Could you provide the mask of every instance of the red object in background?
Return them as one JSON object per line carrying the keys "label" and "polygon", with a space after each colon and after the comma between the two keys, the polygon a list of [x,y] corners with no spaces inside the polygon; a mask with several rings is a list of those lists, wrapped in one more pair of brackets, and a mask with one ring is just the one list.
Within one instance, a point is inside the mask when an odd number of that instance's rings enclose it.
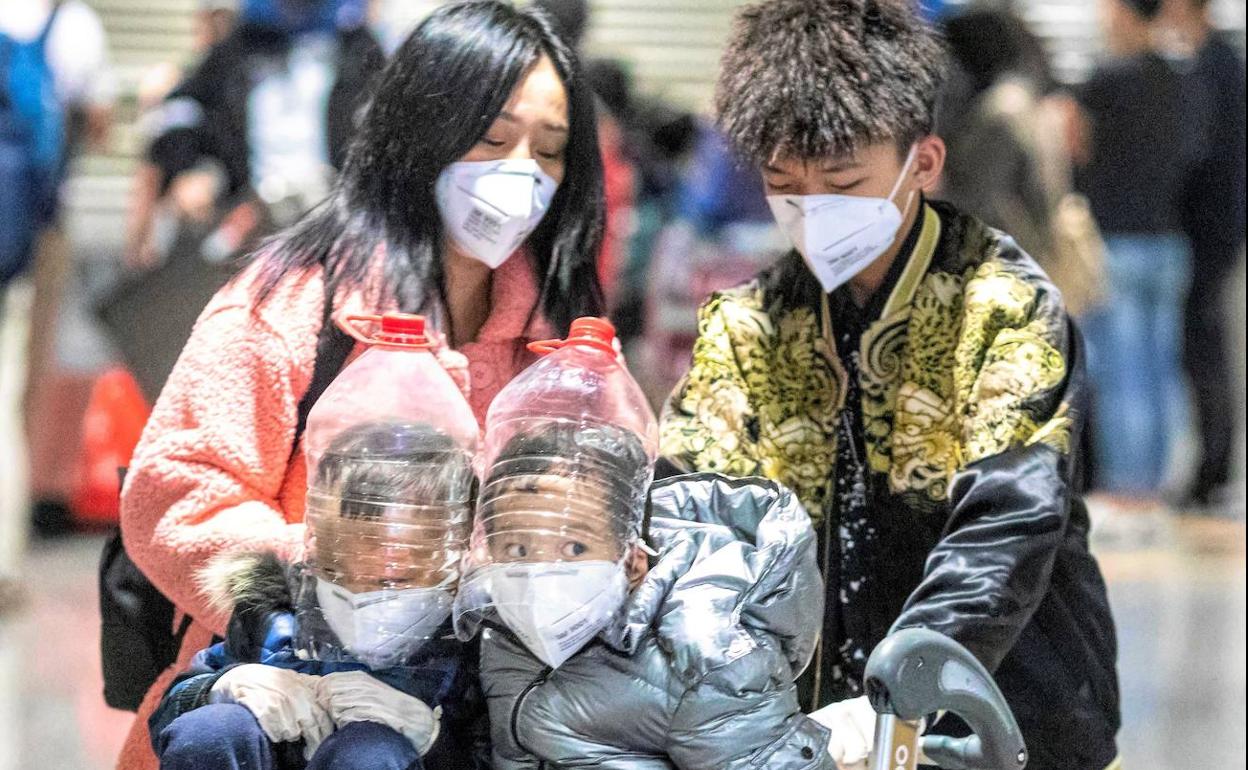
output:
{"label": "red object in background", "polygon": [[598,260],[599,278],[609,307],[613,306],[616,297],[620,274],[624,267],[628,239],[631,234],[632,209],[634,204],[636,180],[634,167],[626,156],[622,131],[614,119],[602,115],[598,122],[600,152],[603,166],[605,217],[603,239]]}
{"label": "red object in background", "polygon": [[150,413],[150,408],[146,402],[135,379],[128,370],[118,367],[106,371],[94,383],[82,424],[82,439],[77,477],[70,503],[75,520],[87,525],[110,524],[118,522],[120,483],[118,469],[127,466]]}

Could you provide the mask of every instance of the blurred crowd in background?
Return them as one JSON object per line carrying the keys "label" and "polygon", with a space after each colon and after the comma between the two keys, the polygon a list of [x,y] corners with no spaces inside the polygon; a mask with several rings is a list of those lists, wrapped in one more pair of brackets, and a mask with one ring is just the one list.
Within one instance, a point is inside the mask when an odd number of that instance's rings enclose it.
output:
{"label": "blurred crowd in background", "polygon": [[[350,0],[202,0],[194,10],[193,51],[145,72],[125,100],[127,137],[138,131],[139,161],[129,180],[124,221],[95,221],[82,238],[62,203],[81,156],[107,148],[119,93],[104,22],[85,0],[0,0],[0,360],[0,392],[13,437],[0,450],[0,610],[21,599],[18,569],[28,527],[42,537],[110,525],[117,516],[117,477],[200,309],[254,247],[325,198],[372,77],[423,6]],[[1096,398],[1085,476],[1101,541],[1135,544],[1165,537],[1173,514],[1243,515],[1242,456],[1242,312],[1228,319],[1225,294],[1242,267],[1245,221],[1245,112],[1243,3],[1220,14],[1233,28],[1218,28],[1208,0],[1100,0],[1101,54],[1089,72],[1058,71],[1045,41],[1029,23],[1043,3],[980,2],[924,2],[920,11],[945,32],[952,64],[937,127],[950,146],[941,197],[1014,235],[1060,286],[1087,345]],[[545,6],[583,58],[598,99],[608,218],[599,269],[631,367],[657,405],[689,364],[697,307],[710,293],[748,279],[788,247],[772,219],[757,175],[741,168],[698,106],[636,85],[637,62],[603,56],[582,41],[598,23],[587,0],[533,0]],[[273,23],[280,2],[315,4],[319,10],[298,30]],[[104,254],[92,253],[96,242],[122,244]],[[609,41],[612,29],[603,25],[592,38]]]}
{"label": "blurred crowd in background", "polygon": [[[151,409],[202,308],[256,248],[326,198],[375,75],[434,0],[0,0],[0,618],[19,618],[39,589],[24,565],[30,542],[72,544],[53,559],[82,558],[67,536],[104,532],[117,524],[119,479]],[[944,32],[950,71],[936,127],[949,146],[944,177],[936,194],[1014,236],[1052,277],[1082,335],[1095,399],[1081,469],[1100,553],[1168,544],[1182,523],[1237,522],[1238,554],[1238,645],[1242,647],[1244,470],[1245,10],[1241,0],[922,0],[917,11]],[[657,408],[688,367],[699,305],[713,292],[747,280],[790,248],[766,204],[761,178],[739,164],[709,118],[710,74],[679,78],[689,58],[675,39],[712,54],[725,28],[702,28],[704,19],[727,19],[738,0],[676,1],[670,9],[638,0],[529,0],[544,7],[580,56],[597,98],[607,215],[599,272],[630,368]],[[1147,667],[1133,645],[1142,635],[1126,618],[1123,667]],[[5,624],[0,622],[0,727],[13,715],[5,710]],[[279,24],[281,3],[306,5],[299,28]],[[655,39],[642,48],[612,44],[617,35],[644,35],[649,22]],[[1124,676],[1126,721],[1143,684]],[[1111,582],[1142,568],[1128,560],[1106,571]],[[117,52],[135,48],[160,52],[129,60],[120,67]],[[82,628],[97,623],[84,599]],[[76,582],[95,566],[74,565]],[[657,71],[677,73],[667,89]]]}

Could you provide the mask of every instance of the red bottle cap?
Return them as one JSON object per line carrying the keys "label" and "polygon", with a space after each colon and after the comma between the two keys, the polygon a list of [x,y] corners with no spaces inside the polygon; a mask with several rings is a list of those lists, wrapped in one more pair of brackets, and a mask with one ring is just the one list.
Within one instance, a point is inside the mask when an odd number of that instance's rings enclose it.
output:
{"label": "red bottle cap", "polygon": [[420,315],[394,313],[383,315],[381,319],[381,331],[378,337],[381,341],[415,344],[428,344],[425,318]]}
{"label": "red bottle cap", "polygon": [[[420,315],[396,313],[381,315],[347,315],[342,322],[343,329],[352,337],[366,344],[415,349],[426,349],[432,346],[426,332],[426,319]],[[374,335],[365,334],[359,326],[361,322],[380,326],[380,331]]]}

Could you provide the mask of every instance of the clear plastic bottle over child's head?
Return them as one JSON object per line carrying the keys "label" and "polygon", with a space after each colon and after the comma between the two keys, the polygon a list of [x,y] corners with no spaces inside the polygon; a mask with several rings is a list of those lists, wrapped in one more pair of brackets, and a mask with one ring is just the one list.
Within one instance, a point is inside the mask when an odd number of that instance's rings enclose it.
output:
{"label": "clear plastic bottle over child's head", "polygon": [[582,318],[573,323],[568,339],[536,344],[535,350],[548,354],[519,375],[498,394],[488,412],[482,458],[482,485],[469,555],[456,604],[456,626],[461,638],[471,636],[485,614],[494,613],[534,654],[552,666],[558,666],[599,632],[623,603],[627,593],[626,562],[636,551],[657,449],[657,421],[643,393],[615,351],[614,329],[604,319]]}
{"label": "clear plastic bottle over child's head", "polygon": [[[466,451],[475,453],[479,429],[470,407],[459,389],[433,353],[424,318],[418,315],[391,314],[383,316],[349,316],[342,321],[346,331],[369,348],[349,363],[327,388],[309,413],[304,442],[309,468],[309,479],[314,479],[320,456],[344,429],[378,419],[423,422],[441,431]],[[368,335],[360,328],[366,324],[376,326],[376,332]]]}
{"label": "clear plastic bottle over child's head", "polygon": [[[462,393],[432,354],[421,316],[394,316],[347,318],[353,334],[371,347],[342,370],[310,411],[305,437],[309,481],[306,512],[305,578],[297,599],[300,648],[317,659],[356,659],[374,668],[400,665],[437,633],[449,615],[459,576],[459,564],[468,541],[476,483],[474,463],[479,428]],[[374,336],[364,336],[355,325],[362,321],[378,323],[381,330]]]}
{"label": "clear plastic bottle over child's head", "polygon": [[486,468],[515,434],[535,422],[560,421],[575,425],[602,424],[629,431],[636,435],[652,463],[658,453],[658,431],[654,412],[640,387],[624,365],[617,352],[614,327],[606,319],[587,317],[573,321],[567,339],[535,343],[530,347],[544,356],[514,378],[494,399],[488,412],[483,460]]}

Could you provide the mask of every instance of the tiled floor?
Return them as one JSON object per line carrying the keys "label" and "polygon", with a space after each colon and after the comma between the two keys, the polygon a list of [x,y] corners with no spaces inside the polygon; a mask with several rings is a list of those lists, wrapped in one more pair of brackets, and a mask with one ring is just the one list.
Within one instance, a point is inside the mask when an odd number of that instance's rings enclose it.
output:
{"label": "tiled floor", "polygon": [[[1180,524],[1171,547],[1161,550],[1101,555],[1109,583],[1121,642],[1120,668],[1124,701],[1123,754],[1128,770],[1244,767],[1245,751],[1245,587],[1244,528],[1242,524],[1197,521]],[[100,695],[95,567],[101,540],[92,537],[50,543],[35,543],[28,560],[31,595],[23,612],[0,619],[0,747],[0,770],[100,770],[110,767],[131,716],[105,708]]]}

